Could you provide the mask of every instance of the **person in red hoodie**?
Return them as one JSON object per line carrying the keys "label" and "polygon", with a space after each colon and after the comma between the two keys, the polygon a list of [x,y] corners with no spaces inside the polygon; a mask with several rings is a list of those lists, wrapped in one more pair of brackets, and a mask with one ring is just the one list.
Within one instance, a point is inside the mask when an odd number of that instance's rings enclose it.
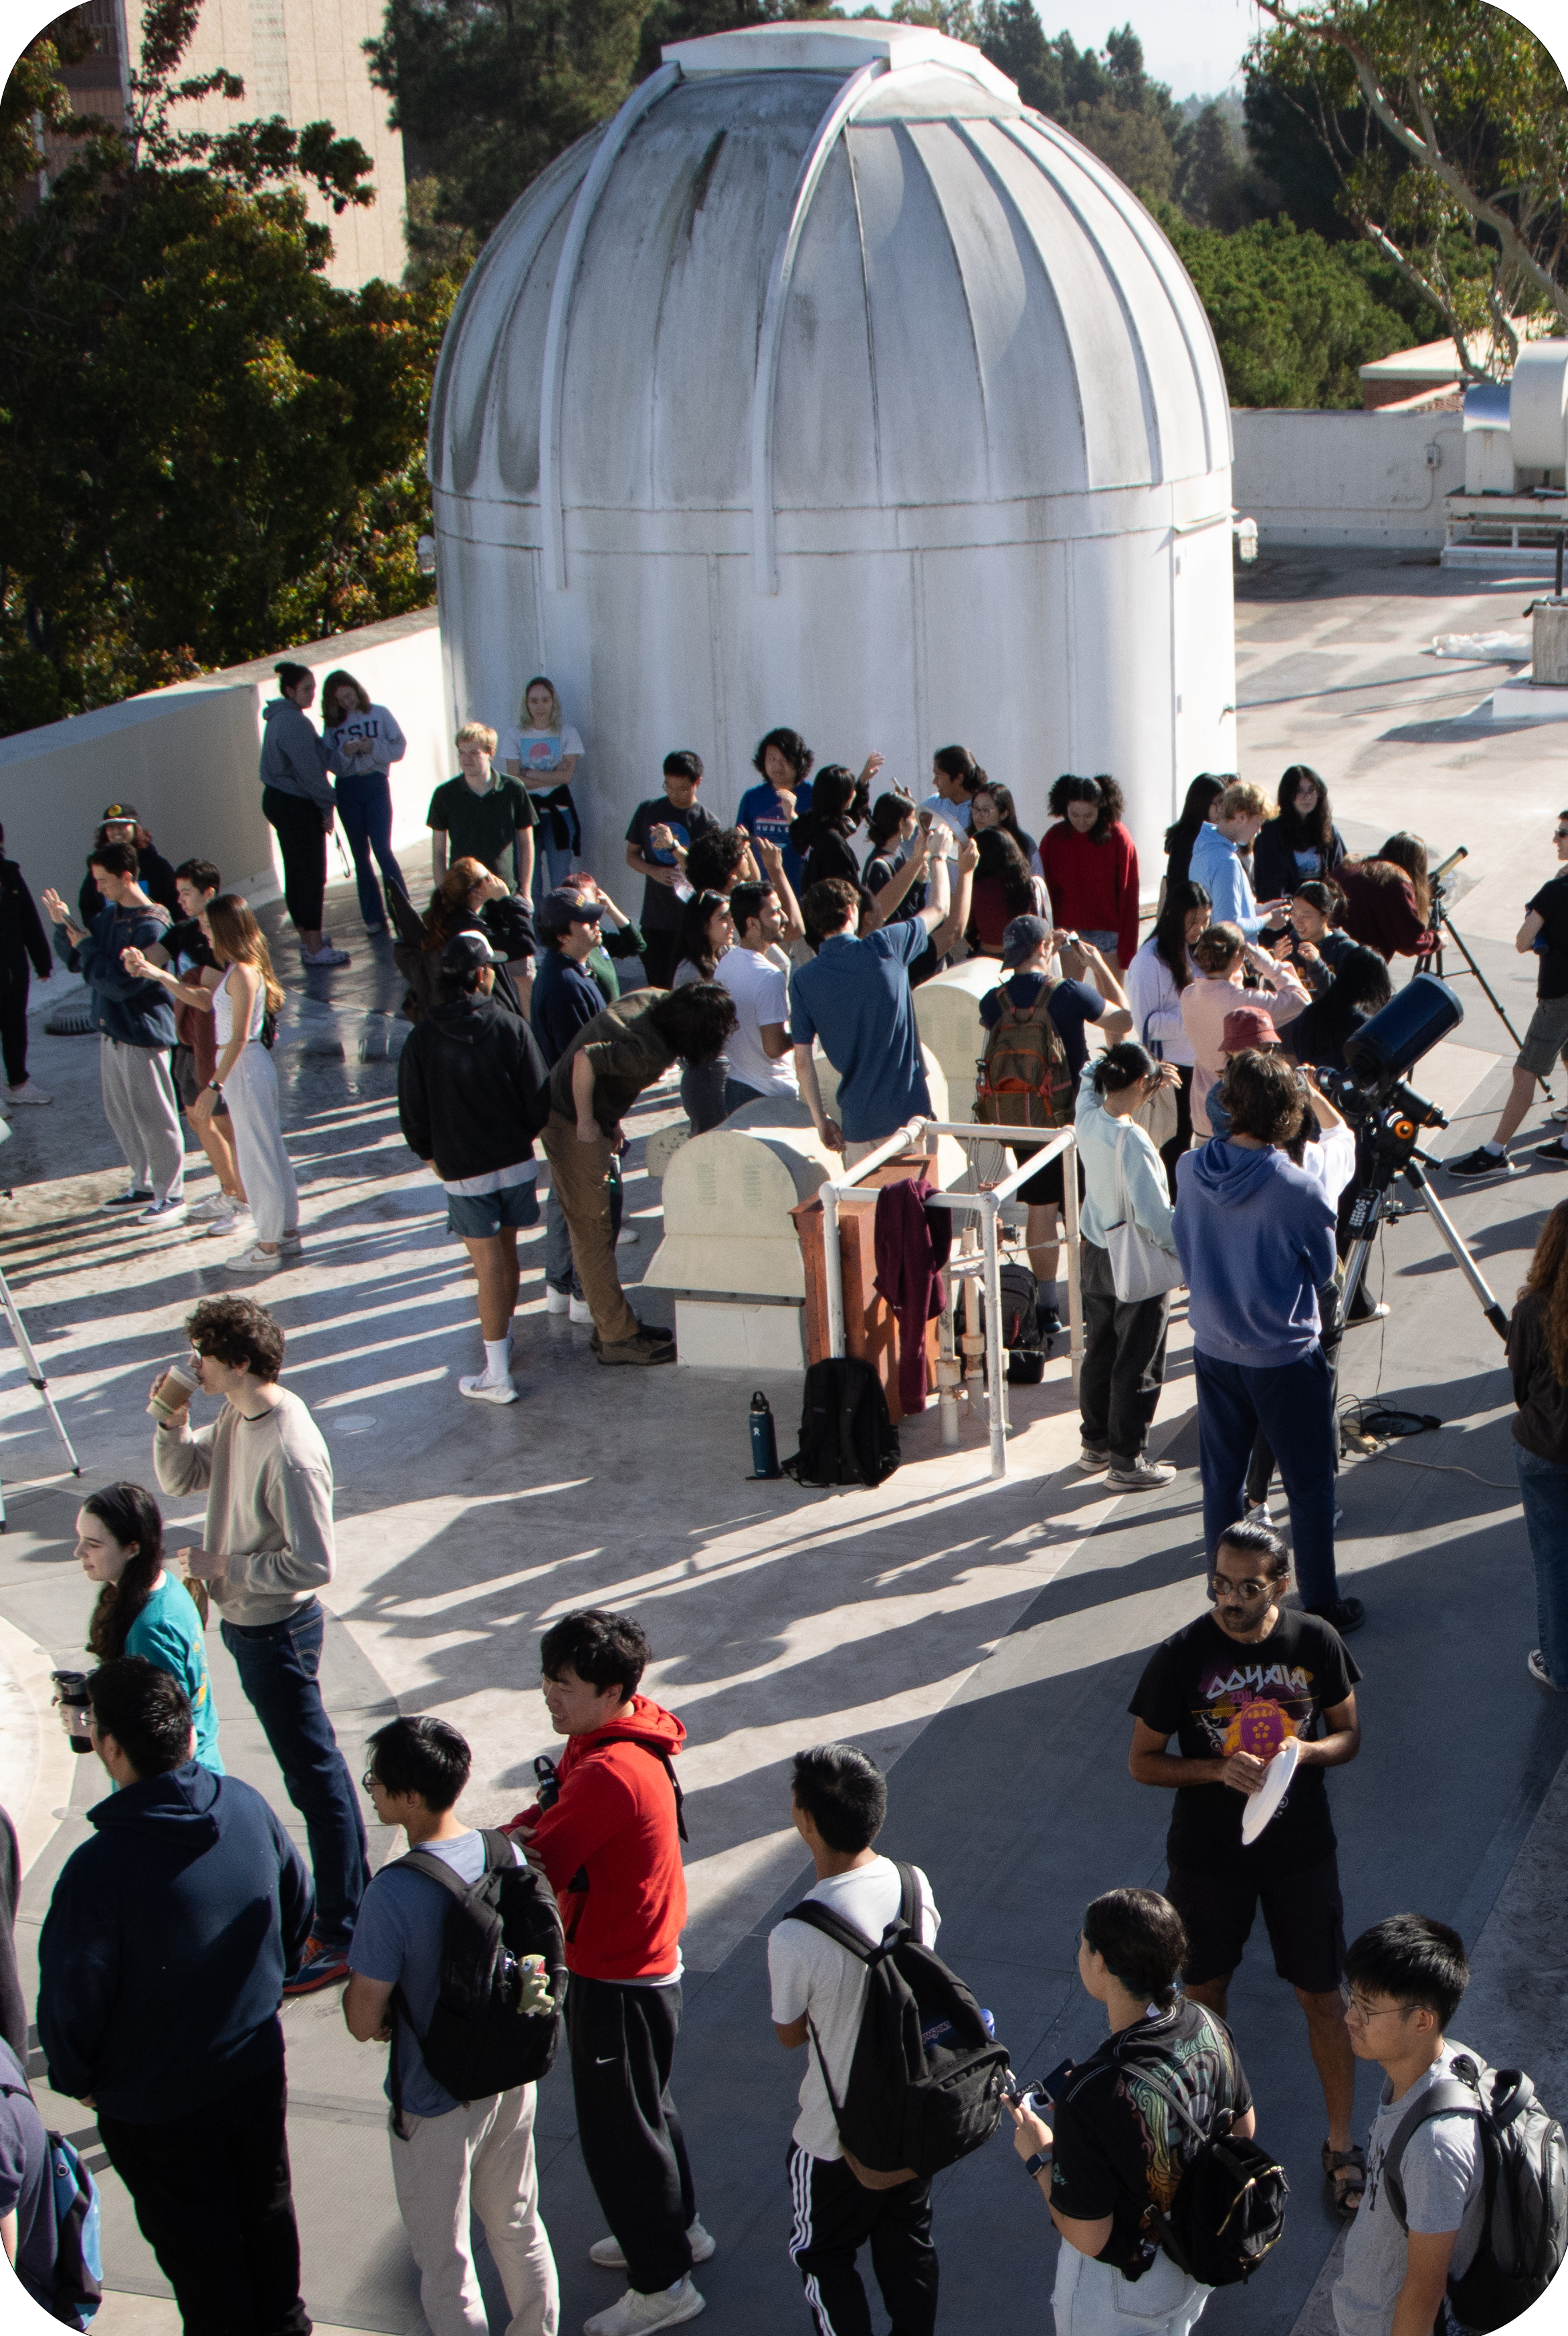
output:
{"label": "person in red hoodie", "polygon": [[645,1632],[632,1618],[588,1609],[564,1617],[541,1640],[542,1691],[554,1726],[568,1742],[557,1772],[545,1774],[538,1803],[511,1821],[554,1887],[561,1911],[569,1975],[566,2017],[581,2156],[612,2234],[589,2249],[595,2264],[628,2272],[628,2291],[618,2302],[585,2322],[585,2336],[630,2336],[692,2320],[706,2307],[689,2270],[713,2254],[716,2243],[697,2219],[691,2171],[668,2083],[682,2008],[680,1937],[687,1905],[680,1845],[685,1831],[672,1762],[686,1742],[682,1722],[637,1689],[651,1651]]}

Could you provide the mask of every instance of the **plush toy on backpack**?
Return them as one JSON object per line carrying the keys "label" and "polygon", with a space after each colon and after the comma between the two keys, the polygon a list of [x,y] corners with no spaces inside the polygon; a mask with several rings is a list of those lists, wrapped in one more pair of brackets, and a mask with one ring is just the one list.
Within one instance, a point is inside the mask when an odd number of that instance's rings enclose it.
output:
{"label": "plush toy on backpack", "polygon": [[1051,1131],[1072,1125],[1076,1109],[1076,1085],[1062,1035],[1048,1007],[1058,983],[1047,978],[1033,1006],[1023,1009],[1009,1003],[1005,987],[997,993],[1000,1010],[979,1064],[974,1118],[983,1124]]}

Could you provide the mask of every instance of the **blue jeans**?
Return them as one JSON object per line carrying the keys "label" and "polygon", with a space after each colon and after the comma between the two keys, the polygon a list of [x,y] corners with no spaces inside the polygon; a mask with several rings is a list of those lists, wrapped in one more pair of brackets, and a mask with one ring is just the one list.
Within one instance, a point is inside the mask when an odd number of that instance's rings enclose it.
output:
{"label": "blue jeans", "polygon": [[335,789],[337,809],[354,859],[361,918],[368,927],[386,922],[385,902],[372,866],[372,852],[385,877],[406,894],[407,887],[391,848],[392,801],[389,782],[384,772],[339,775]]}
{"label": "blue jeans", "polygon": [[1325,1608],[1338,1598],[1333,1532],[1335,1429],[1332,1373],[1320,1346],[1308,1355],[1289,1365],[1266,1369],[1223,1361],[1194,1349],[1206,1547],[1211,1566],[1224,1528],[1246,1516],[1246,1477],[1254,1441],[1261,1428],[1273,1452],[1290,1510],[1296,1577],[1304,1607]]}
{"label": "blue jeans", "polygon": [[352,1936],[357,1908],[369,1881],[366,1836],[355,1790],[320,1698],[317,1679],[324,1636],[324,1611],[314,1597],[293,1615],[276,1624],[253,1628],[221,1621],[221,1637],[236,1663],[244,1692],[256,1712],[280,1769],[289,1798],[305,1820],[317,1895],[314,1936],[327,1945],[344,1947]]}
{"label": "blue jeans", "polygon": [[541,903],[546,892],[560,886],[571,870],[572,853],[570,845],[559,846],[553,842],[553,822],[551,813],[547,811],[541,813],[540,823],[535,832],[535,856],[532,891],[535,907]]}
{"label": "blue jeans", "polygon": [[723,1094],[724,1112],[726,1118],[754,1100],[762,1100],[763,1092],[727,1076],[725,1081]]}
{"label": "blue jeans", "polygon": [[1545,1460],[1514,1441],[1514,1453],[1536,1583],[1539,1648],[1553,1687],[1568,1693],[1568,1467]]}
{"label": "blue jeans", "polygon": [[[570,1230],[556,1193],[552,1179],[544,1204],[545,1242],[545,1273],[547,1284],[558,1290],[568,1290],[580,1300],[584,1293],[572,1262]],[[618,1161],[611,1174],[610,1192],[612,1239],[618,1239],[622,1221],[623,1188]]]}

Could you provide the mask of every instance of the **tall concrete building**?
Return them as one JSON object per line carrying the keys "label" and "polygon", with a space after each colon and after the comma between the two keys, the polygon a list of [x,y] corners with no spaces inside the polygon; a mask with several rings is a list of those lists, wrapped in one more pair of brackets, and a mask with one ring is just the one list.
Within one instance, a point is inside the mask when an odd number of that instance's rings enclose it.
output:
{"label": "tall concrete building", "polygon": [[[387,125],[388,99],[370,80],[364,43],[381,32],[384,0],[204,0],[180,78],[224,69],[242,78],[246,94],[237,102],[216,97],[178,109],[180,126],[219,131],[245,120],[278,114],[297,129],[325,118],[340,135],[355,138],[372,158],[375,204],[336,215],[313,192],[308,199],[311,214],[330,227],[334,246],[329,278],[343,287],[356,287],[376,276],[398,282],[405,263],[403,227],[405,190],[401,134]],[[78,109],[122,119],[141,22],[138,0],[91,0],[68,13],[64,21],[87,26],[95,37],[93,53],[64,74]]]}

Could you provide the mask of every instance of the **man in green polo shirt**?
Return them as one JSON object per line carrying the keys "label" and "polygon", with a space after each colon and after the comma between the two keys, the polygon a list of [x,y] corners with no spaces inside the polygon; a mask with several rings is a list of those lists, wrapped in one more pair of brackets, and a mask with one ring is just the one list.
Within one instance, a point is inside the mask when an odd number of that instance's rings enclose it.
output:
{"label": "man in green polo shirt", "polygon": [[517,780],[495,775],[492,764],[498,734],[489,726],[471,721],[455,734],[461,773],[433,791],[426,821],[433,832],[433,881],[439,886],[451,862],[465,856],[481,861],[525,900],[531,894],[538,814],[525,787]]}

